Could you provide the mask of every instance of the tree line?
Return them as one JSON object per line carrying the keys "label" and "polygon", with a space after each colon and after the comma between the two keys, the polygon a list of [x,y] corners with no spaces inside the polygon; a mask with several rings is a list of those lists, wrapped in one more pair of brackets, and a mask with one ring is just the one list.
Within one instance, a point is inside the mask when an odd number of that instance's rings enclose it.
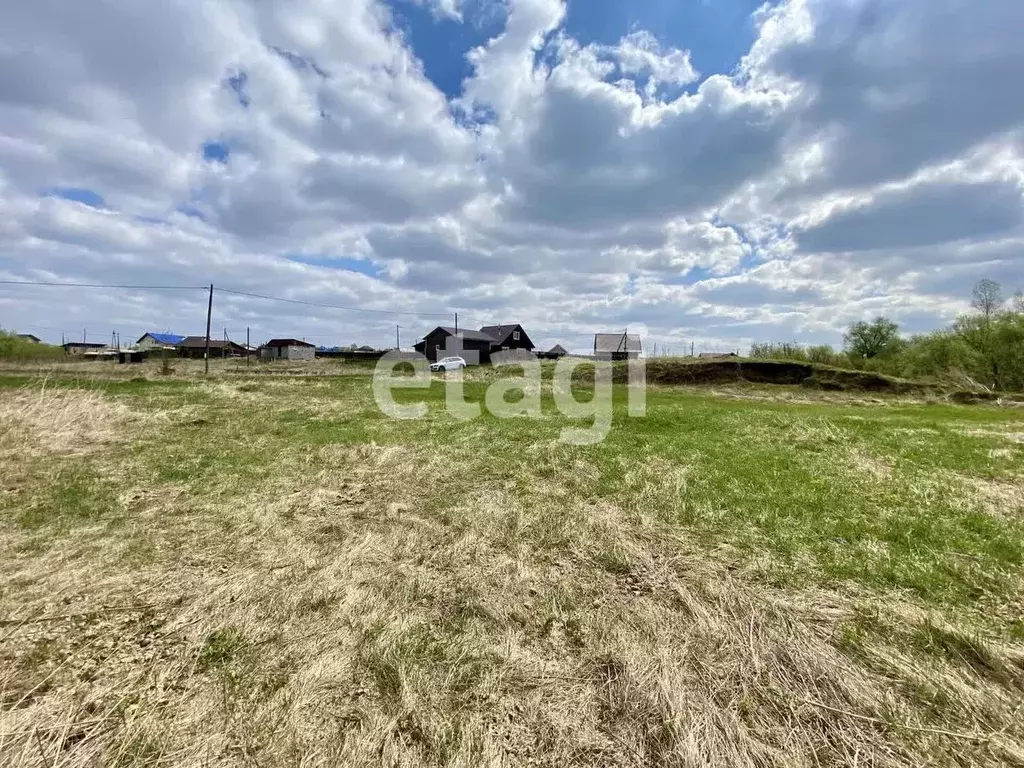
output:
{"label": "tree line", "polygon": [[961,315],[950,327],[907,337],[901,335],[898,323],[884,316],[851,324],[844,335],[844,348],[838,352],[829,345],[803,346],[793,343],[755,343],[751,349],[751,357],[806,361],[841,367],[875,371],[905,378],[934,380],[959,386],[971,386],[999,390],[1024,391],[1024,294],[1018,291],[1012,299],[1006,299],[998,282],[983,278],[972,290],[971,312]]}

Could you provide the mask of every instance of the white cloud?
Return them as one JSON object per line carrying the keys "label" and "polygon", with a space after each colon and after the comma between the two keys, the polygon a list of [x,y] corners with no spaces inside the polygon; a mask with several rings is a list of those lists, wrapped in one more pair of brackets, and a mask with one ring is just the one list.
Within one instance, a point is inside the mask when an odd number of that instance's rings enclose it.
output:
{"label": "white cloud", "polygon": [[[733,75],[696,73],[688,50],[667,46],[646,29],[624,30],[617,44],[582,43],[566,32],[564,0],[508,0],[504,3],[422,0],[440,20],[504,19],[503,31],[468,54],[473,73],[452,102],[436,87],[379,0],[297,0],[286,6],[237,0],[146,6],[115,0],[93,7],[44,0],[0,6],[0,273],[6,279],[65,279],[122,283],[217,284],[328,303],[427,312],[461,308],[463,322],[524,321],[536,338],[585,349],[587,334],[605,327],[645,327],[654,339],[734,341],[795,337],[836,341],[843,322],[884,311],[914,323],[947,321],[961,307],[970,282],[986,274],[1012,281],[1023,265],[1024,102],[1015,97],[1024,60],[1017,38],[1024,10],[1016,1],[789,0],[756,12],[757,39]],[[196,332],[203,300],[157,293],[115,295],[0,287],[4,323],[23,326],[165,328]],[[384,344],[392,338],[394,319],[223,297],[217,303],[221,327]],[[103,210],[57,196],[75,188],[102,196]],[[435,319],[402,319],[410,341]],[[203,146],[212,141],[226,159],[205,160]]]}

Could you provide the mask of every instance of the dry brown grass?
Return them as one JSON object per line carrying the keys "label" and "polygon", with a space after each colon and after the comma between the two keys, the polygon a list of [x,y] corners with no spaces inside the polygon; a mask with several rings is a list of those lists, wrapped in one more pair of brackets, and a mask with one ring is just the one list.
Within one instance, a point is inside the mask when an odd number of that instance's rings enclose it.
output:
{"label": "dry brown grass", "polygon": [[[192,493],[185,487],[137,480],[117,496],[132,522],[113,533],[97,529],[45,542],[4,522],[4,557],[0,567],[0,763],[17,766],[157,765],[620,766],[883,766],[1024,764],[1021,653],[900,601],[868,610],[854,593],[771,588],[725,557],[706,552],[655,513],[667,499],[684,499],[691,472],[685,463],[623,463],[623,483],[637,490],[628,506],[595,501],[584,493],[597,474],[574,450],[539,442],[528,449],[544,480],[502,479],[466,443],[322,446],[282,457],[267,482]],[[101,396],[77,392],[38,396],[22,393],[1,413],[21,430],[7,439],[32,440],[41,454],[94,451],[124,436],[131,414]],[[833,424],[809,421],[786,438],[840,446],[844,436]],[[262,394],[215,385],[206,391],[227,404]],[[909,640],[922,629],[949,654],[921,654]],[[58,413],[25,417],[45,396]],[[456,505],[438,505],[438,497],[461,499]]]}
{"label": "dry brown grass", "polygon": [[0,460],[14,461],[16,457],[37,454],[61,455],[80,454],[97,450],[104,446],[123,439],[125,423],[139,416],[122,403],[108,399],[98,392],[73,389],[48,388],[45,383],[40,387],[35,386],[0,393]]}

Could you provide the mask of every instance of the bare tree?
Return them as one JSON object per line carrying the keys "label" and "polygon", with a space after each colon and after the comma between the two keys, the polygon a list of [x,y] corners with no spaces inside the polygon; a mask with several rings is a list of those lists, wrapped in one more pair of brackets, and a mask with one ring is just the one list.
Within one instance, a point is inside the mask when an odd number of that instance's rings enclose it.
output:
{"label": "bare tree", "polygon": [[990,279],[986,278],[979,281],[975,286],[972,292],[972,306],[981,312],[987,321],[1002,305],[1004,301],[1000,284]]}

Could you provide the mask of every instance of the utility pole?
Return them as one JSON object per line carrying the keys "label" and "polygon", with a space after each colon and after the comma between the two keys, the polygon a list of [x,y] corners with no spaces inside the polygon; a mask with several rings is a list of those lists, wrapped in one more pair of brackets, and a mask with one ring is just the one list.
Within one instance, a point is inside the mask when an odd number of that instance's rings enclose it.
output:
{"label": "utility pole", "polygon": [[690,356],[693,357],[694,355],[694,343],[695,342],[691,341],[691,351]]}
{"label": "utility pole", "polygon": [[246,358],[247,368],[250,364],[251,351],[250,340],[250,329],[247,325],[246,334]]}
{"label": "utility pole", "polygon": [[458,334],[458,313],[456,312],[454,313],[455,319],[455,330],[457,336]]}
{"label": "utility pole", "polygon": [[83,344],[87,342],[87,329],[83,328]]}
{"label": "utility pole", "polygon": [[396,350],[400,350],[400,326],[396,323]]}
{"label": "utility pole", "polygon": [[213,298],[214,285],[211,283],[209,287],[209,292],[208,309],[206,323],[205,350],[204,363],[204,371],[207,376],[209,372],[210,340],[210,336]]}

